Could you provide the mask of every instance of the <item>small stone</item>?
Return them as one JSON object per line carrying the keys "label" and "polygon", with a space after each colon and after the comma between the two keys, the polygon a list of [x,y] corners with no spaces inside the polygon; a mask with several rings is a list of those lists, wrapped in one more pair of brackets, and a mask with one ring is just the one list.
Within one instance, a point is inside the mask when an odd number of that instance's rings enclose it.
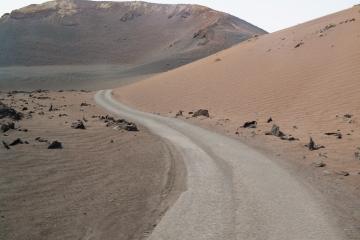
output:
{"label": "small stone", "polygon": [[348,176],[351,174],[349,172],[345,171],[337,171],[336,174],[339,175],[344,176]]}
{"label": "small stone", "polygon": [[257,121],[247,121],[249,122],[245,122],[242,127],[243,128],[256,128],[257,126]]}
{"label": "small stone", "polygon": [[36,140],[34,141],[43,142],[41,143],[46,143],[49,141],[45,139],[40,137],[38,137],[34,139]]}
{"label": "small stone", "polygon": [[304,44],[304,42],[301,42],[297,44],[294,48],[298,48]]}
{"label": "small stone", "polygon": [[80,104],[81,107],[88,106],[90,106],[90,104],[84,102]]}
{"label": "small stone", "polygon": [[319,160],[320,161],[315,161],[313,164],[314,167],[322,168],[326,166],[326,165],[323,161]]}
{"label": "small stone", "polygon": [[2,124],[1,127],[2,132],[6,132],[10,130],[11,129],[15,129],[15,123],[11,122],[10,123]]}
{"label": "small stone", "polygon": [[48,149],[62,149],[63,147],[61,142],[57,141],[53,141],[48,147]]}
{"label": "small stone", "polygon": [[177,112],[175,117],[182,117],[183,115],[183,111],[181,110],[179,110],[178,114]]}
{"label": "small stone", "polygon": [[342,139],[342,134],[339,132],[327,132],[329,133],[325,133],[325,135],[330,136],[335,136],[339,139]]}
{"label": "small stone", "polygon": [[355,152],[355,153],[354,156],[355,154],[355,159],[358,160],[360,160],[360,149],[358,148],[359,151]]}
{"label": "small stone", "polygon": [[3,146],[7,149],[9,150],[10,148],[8,144],[4,141],[2,141]]}
{"label": "small stone", "polygon": [[86,129],[85,125],[84,124],[81,120],[79,120],[77,121],[73,123],[72,123],[71,127],[75,129],[84,129],[82,130]]}
{"label": "small stone", "polygon": [[304,146],[306,147],[311,151],[318,150],[322,148],[326,148],[323,146],[315,144],[314,140],[313,140],[311,136],[310,139],[309,143]]}
{"label": "small stone", "polygon": [[274,124],[272,127],[271,131],[264,134],[269,135],[271,135],[282,138],[286,136],[285,135],[281,130],[280,132],[280,127]]}
{"label": "small stone", "polygon": [[204,109],[199,109],[199,110],[193,113],[192,117],[198,117],[203,116],[208,118],[210,117],[209,112],[208,110]]}
{"label": "small stone", "polygon": [[8,145],[10,146],[14,146],[20,144],[24,144],[24,142],[19,138],[17,138],[17,139],[13,141],[13,142]]}
{"label": "small stone", "polygon": [[127,131],[138,131],[138,129],[135,123],[129,123],[131,122],[127,123],[124,129]]}
{"label": "small stone", "polygon": [[270,117],[267,121],[267,123],[269,123],[273,122],[273,119]]}

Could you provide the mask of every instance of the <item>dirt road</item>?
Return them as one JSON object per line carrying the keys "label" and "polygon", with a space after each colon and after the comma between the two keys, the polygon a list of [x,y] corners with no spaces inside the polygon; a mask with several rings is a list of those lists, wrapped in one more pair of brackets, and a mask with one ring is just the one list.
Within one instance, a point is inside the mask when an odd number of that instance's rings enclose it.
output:
{"label": "dirt road", "polygon": [[270,159],[238,141],[189,124],[177,119],[163,117],[138,111],[113,100],[111,90],[97,92],[95,98],[96,102],[109,111],[137,122],[156,134],[172,143],[182,155],[187,171],[187,189],[167,212],[150,237],[151,240],[169,239],[174,240],[181,240],[244,239],[253,240],[257,239],[278,240],[286,239],[301,240],[320,240],[324,239],[333,240],[345,239],[342,232],[335,224],[336,219],[327,206],[325,201],[315,190],[301,182],[289,171]]}

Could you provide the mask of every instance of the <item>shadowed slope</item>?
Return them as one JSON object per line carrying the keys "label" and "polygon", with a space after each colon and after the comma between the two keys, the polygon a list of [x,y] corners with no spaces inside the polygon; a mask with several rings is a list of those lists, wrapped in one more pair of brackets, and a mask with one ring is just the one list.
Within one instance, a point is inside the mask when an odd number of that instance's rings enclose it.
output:
{"label": "shadowed slope", "polygon": [[238,18],[199,5],[175,5],[155,4],[143,2],[96,2],[81,0],[57,0],[38,5],[31,5],[4,15],[0,20],[0,39],[2,43],[0,47],[0,66],[19,65],[89,64],[106,64],[110,63],[143,65],[152,63],[151,67],[157,69],[174,67],[208,55],[215,52],[247,39],[256,34],[264,34],[264,31]]}

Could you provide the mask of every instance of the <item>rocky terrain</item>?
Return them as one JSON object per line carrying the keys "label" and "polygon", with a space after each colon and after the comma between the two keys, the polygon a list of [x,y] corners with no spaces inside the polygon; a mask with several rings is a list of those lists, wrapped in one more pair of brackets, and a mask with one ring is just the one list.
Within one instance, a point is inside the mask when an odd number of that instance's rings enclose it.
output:
{"label": "rocky terrain", "polygon": [[110,116],[94,105],[92,93],[76,91],[66,91],[52,92],[40,90],[31,92],[18,92],[0,93],[0,230],[0,239],[45,239],[141,239],[149,235],[160,219],[163,213],[172,203],[178,194],[183,189],[181,164],[169,146],[142,127],[115,116]]}

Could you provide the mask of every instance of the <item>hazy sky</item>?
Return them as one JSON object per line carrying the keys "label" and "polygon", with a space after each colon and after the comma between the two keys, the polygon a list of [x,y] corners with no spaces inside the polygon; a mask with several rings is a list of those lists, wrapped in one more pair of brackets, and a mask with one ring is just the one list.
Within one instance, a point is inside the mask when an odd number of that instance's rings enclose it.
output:
{"label": "hazy sky", "polygon": [[[229,13],[256,25],[270,32],[283,29],[321,16],[347,8],[360,3],[360,0],[303,0],[299,1],[293,0],[258,0],[254,1],[248,0],[149,0],[150,2],[167,3],[190,3],[203,5],[222,11]],[[46,2],[43,0],[0,0],[0,15],[15,9],[31,4]]]}

